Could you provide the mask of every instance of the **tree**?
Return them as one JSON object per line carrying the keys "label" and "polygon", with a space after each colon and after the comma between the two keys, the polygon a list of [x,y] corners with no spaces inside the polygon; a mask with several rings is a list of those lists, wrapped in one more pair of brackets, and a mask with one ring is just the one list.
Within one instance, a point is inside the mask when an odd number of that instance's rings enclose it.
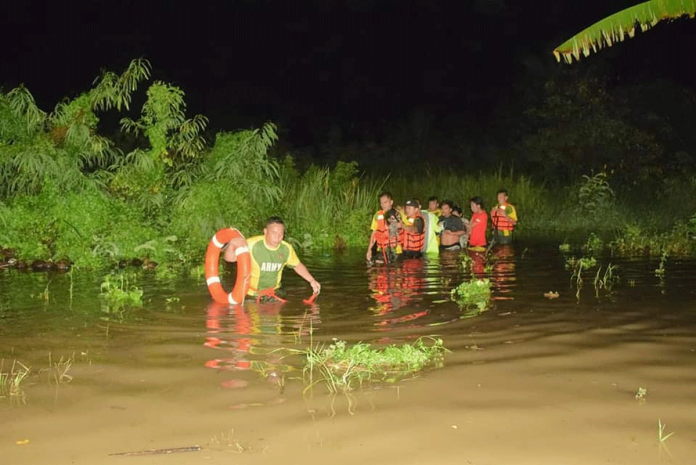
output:
{"label": "tree", "polygon": [[630,38],[634,37],[637,23],[644,32],[664,20],[674,20],[687,15],[692,19],[696,14],[696,0],[651,0],[626,9],[607,17],[578,33],[556,48],[553,53],[558,61],[562,59],[569,64],[580,59],[582,53],[586,58],[591,52],[595,52],[605,46],[609,47],[615,43],[624,40],[626,36]]}

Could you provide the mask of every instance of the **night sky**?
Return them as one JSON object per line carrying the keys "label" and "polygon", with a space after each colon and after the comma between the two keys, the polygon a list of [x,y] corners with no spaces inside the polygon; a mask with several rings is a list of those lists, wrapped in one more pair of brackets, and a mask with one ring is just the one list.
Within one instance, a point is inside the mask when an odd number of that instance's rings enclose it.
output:
{"label": "night sky", "polygon": [[[439,120],[455,116],[472,124],[484,125],[496,116],[492,109],[517,101],[520,86],[567,65],[557,64],[550,50],[573,34],[601,18],[640,1],[557,0],[393,1],[366,0],[266,1],[261,0],[180,2],[131,1],[109,2],[22,2],[10,0],[3,3],[0,22],[3,50],[0,84],[5,91],[24,82],[44,110],[51,110],[59,99],[87,90],[102,68],[120,73],[134,57],[147,57],[153,66],[153,77],[180,86],[186,93],[190,116],[198,112],[210,117],[210,128],[229,130],[254,126],[271,119],[283,128],[283,137],[298,145],[312,145],[320,133],[335,124],[351,135],[351,128],[364,128],[407,118],[417,108]],[[696,88],[694,68],[696,20],[684,19],[655,29],[583,60],[580,67],[594,66],[626,79],[662,77]]]}

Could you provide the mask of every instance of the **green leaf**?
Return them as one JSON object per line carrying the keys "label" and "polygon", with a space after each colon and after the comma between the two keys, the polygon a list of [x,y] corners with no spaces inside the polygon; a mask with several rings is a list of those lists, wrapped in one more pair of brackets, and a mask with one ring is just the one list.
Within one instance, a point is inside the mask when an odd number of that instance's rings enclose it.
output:
{"label": "green leaf", "polygon": [[578,33],[556,48],[553,53],[558,61],[562,59],[569,64],[580,59],[582,53],[586,58],[590,53],[624,40],[625,36],[634,37],[636,23],[641,27],[643,33],[661,21],[666,20],[673,20],[687,15],[692,19],[696,14],[696,0],[652,0],[626,9],[607,17]]}

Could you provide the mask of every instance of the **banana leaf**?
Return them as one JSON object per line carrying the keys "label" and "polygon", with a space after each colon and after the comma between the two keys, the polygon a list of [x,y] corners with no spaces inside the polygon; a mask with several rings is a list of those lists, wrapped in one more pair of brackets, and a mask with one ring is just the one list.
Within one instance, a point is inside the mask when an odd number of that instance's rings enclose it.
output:
{"label": "banana leaf", "polygon": [[596,52],[605,46],[609,47],[615,43],[624,40],[627,35],[631,39],[635,34],[636,26],[640,27],[643,33],[661,21],[666,20],[674,20],[686,15],[693,18],[696,13],[696,0],[651,0],[626,9],[607,17],[585,29],[556,48],[553,53],[558,61],[562,59],[569,64],[576,60],[580,60],[581,54],[586,57],[592,52]]}

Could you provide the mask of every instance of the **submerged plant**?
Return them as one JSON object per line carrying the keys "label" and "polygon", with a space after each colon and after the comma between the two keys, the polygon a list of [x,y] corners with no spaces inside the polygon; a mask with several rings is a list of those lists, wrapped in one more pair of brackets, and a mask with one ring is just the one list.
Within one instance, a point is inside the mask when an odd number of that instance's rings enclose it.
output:
{"label": "submerged plant", "polygon": [[472,279],[471,281],[464,282],[451,291],[451,297],[453,301],[457,302],[462,309],[467,308],[469,309],[474,308],[477,310],[477,314],[486,310],[490,303],[491,297],[490,279]]}
{"label": "submerged plant", "polygon": [[305,351],[306,363],[304,370],[304,378],[308,385],[305,390],[309,389],[318,383],[323,382],[331,393],[348,392],[367,384],[378,382],[387,382],[392,383],[409,377],[413,377],[428,366],[442,367],[444,354],[450,351],[444,347],[442,339],[430,337],[421,337],[412,344],[391,345],[375,349],[368,343],[359,343],[349,347],[345,341],[336,341],[327,347],[311,347]]}

